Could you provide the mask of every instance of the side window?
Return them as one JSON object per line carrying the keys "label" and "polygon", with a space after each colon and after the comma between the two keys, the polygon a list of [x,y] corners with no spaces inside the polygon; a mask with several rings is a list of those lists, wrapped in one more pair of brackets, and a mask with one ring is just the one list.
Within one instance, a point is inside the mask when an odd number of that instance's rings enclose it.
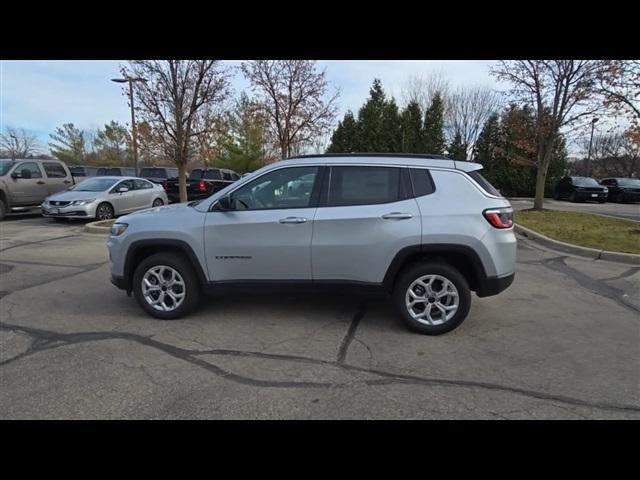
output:
{"label": "side window", "polygon": [[67,175],[65,169],[60,164],[53,162],[44,162],[43,164],[46,175],[49,178],[65,178]]}
{"label": "side window", "polygon": [[339,206],[377,204],[399,201],[400,179],[400,169],[392,167],[347,166],[343,167],[331,167],[327,206]]}
{"label": "side window", "polygon": [[232,173],[231,176],[233,181],[235,181],[239,179],[241,177],[236,173]]}
{"label": "side window", "polygon": [[412,168],[410,170],[414,193],[416,197],[418,197],[430,194],[434,192],[435,188],[433,180],[428,170],[421,168]]}
{"label": "side window", "polygon": [[134,180],[135,189],[138,190],[148,189],[153,188],[153,187],[150,182],[143,180]]}
{"label": "side window", "polygon": [[27,162],[19,165],[15,170],[21,177],[26,179],[31,178],[42,178],[42,174],[40,169],[36,162]]}
{"label": "side window", "polygon": [[275,170],[262,176],[234,191],[231,196],[232,205],[237,210],[247,210],[301,208],[309,207],[311,203],[311,198],[318,172],[318,167],[292,167]]}
{"label": "side window", "polygon": [[204,177],[205,179],[218,180],[222,179],[221,173],[219,170],[215,169],[211,169],[206,171],[205,172]]}
{"label": "side window", "polygon": [[223,174],[223,180],[227,181],[231,181],[232,179],[231,174],[228,172],[222,172]]}
{"label": "side window", "polygon": [[125,187],[129,189],[129,191],[133,190],[135,189],[135,185],[133,180],[125,180],[116,184],[116,185],[112,190],[112,192],[117,192],[120,188]]}
{"label": "side window", "polygon": [[188,180],[200,180],[202,177],[202,169],[193,169],[190,173],[188,178],[190,179]]}

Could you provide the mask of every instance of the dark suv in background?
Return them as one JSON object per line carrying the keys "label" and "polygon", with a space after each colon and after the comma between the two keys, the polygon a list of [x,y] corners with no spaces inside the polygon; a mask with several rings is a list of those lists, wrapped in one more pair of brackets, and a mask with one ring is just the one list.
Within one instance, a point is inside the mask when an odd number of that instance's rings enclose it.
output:
{"label": "dark suv in background", "polygon": [[636,178],[605,178],[599,183],[608,189],[608,200],[621,203],[632,202],[640,202],[640,179]]}
{"label": "dark suv in background", "polygon": [[139,178],[140,177],[155,183],[165,185],[165,183],[168,179],[177,178],[179,174],[178,168],[168,167],[145,167],[140,170]]}
{"label": "dark suv in background", "polygon": [[[237,173],[231,170],[218,168],[197,168],[192,170],[187,180],[187,195],[189,201],[196,200],[208,197],[236,181],[241,178]],[[179,202],[179,189],[178,178],[167,180],[165,188],[168,198],[171,203]]]}
{"label": "dark suv in background", "polygon": [[134,177],[136,176],[135,172],[135,168],[129,167],[100,167],[97,171],[96,176],[129,176]]}
{"label": "dark suv in background", "polygon": [[556,200],[567,199],[572,202],[586,201],[590,200],[602,203],[606,202],[608,192],[607,187],[600,185],[595,179],[588,177],[563,177],[557,184],[553,193],[553,198]]}

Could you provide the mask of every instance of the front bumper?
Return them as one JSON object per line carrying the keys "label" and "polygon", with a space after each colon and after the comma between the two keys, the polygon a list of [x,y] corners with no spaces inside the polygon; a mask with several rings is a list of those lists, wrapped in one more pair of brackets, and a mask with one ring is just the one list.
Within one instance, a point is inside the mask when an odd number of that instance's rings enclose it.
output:
{"label": "front bumper", "polygon": [[41,212],[44,217],[53,218],[68,218],[91,219],[95,218],[96,207],[95,202],[87,205],[69,205],[61,207],[52,205],[45,203],[41,204]]}

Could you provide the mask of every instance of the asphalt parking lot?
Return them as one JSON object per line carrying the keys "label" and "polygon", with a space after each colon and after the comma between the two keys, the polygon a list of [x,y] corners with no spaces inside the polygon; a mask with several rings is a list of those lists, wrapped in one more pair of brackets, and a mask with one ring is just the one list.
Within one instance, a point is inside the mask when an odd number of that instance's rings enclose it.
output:
{"label": "asphalt parking lot", "polygon": [[104,236],[85,234],[80,223],[58,223],[37,217],[24,217],[0,222],[0,419],[148,419],[410,419],[640,419],[640,267],[582,259],[543,249],[521,238],[519,245],[516,281],[500,296],[482,299],[474,297],[470,315],[459,329],[441,337],[427,337],[407,332],[395,318],[389,301],[382,298],[339,296],[286,296],[248,295],[209,299],[200,310],[183,320],[162,322],[147,317],[127,295],[110,284]]}
{"label": "asphalt parking lot", "polygon": [[[572,202],[560,200],[545,199],[545,208],[556,210],[574,211],[604,215],[640,221],[640,204],[634,203],[621,203],[607,202],[602,204],[595,202]],[[528,209],[533,207],[533,199],[521,198],[515,199],[509,199],[512,205],[515,210]]]}

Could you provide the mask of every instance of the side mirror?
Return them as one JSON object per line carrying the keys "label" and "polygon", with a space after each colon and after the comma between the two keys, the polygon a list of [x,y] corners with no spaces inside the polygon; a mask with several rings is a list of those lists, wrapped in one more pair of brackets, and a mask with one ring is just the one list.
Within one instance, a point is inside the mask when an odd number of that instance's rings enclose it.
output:
{"label": "side mirror", "polygon": [[19,173],[15,171],[11,173],[11,178],[16,179],[17,179],[21,178]]}
{"label": "side mirror", "polygon": [[232,205],[231,198],[227,195],[222,197],[218,200],[218,210],[223,211],[228,211],[233,210]]}

